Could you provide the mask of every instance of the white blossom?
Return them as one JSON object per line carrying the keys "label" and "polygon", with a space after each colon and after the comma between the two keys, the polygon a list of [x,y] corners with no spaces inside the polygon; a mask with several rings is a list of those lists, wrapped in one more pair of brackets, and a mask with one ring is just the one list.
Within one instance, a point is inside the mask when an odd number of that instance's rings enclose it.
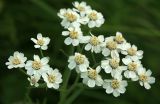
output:
{"label": "white blossom", "polygon": [[111,58],[107,58],[106,60],[102,60],[101,62],[101,66],[104,70],[106,73],[111,73],[112,77],[113,76],[121,74],[124,70],[127,70],[127,66],[124,66],[120,65],[120,58],[119,57],[111,56]]}
{"label": "white blossom", "polygon": [[87,71],[87,69],[89,66],[89,62],[85,55],[83,55],[79,53],[75,53],[75,55],[74,56],[70,56],[68,60],[69,63],[68,68],[69,66],[70,70],[73,70],[74,68],[78,71],[76,72],[83,72]]}
{"label": "white blossom", "polygon": [[31,40],[35,43],[34,47],[37,48],[39,48],[43,50],[47,50],[48,49],[48,45],[50,42],[50,38],[48,37],[43,37],[41,33],[38,33],[37,35],[37,39],[31,38]]}
{"label": "white blossom", "polygon": [[82,72],[81,74],[81,78],[83,78],[83,83],[90,87],[95,87],[97,85],[98,86],[102,86],[103,82],[103,80],[99,74],[101,70],[101,67],[99,66],[95,69],[89,68],[86,72]]}
{"label": "white blossom", "polygon": [[51,67],[47,72],[48,73],[44,73],[42,76],[44,80],[47,84],[47,87],[50,88],[58,89],[59,88],[59,84],[62,83],[62,76],[58,69],[54,69],[54,71]]}
{"label": "white blossom", "polygon": [[104,23],[105,19],[103,17],[102,13],[98,12],[95,10],[89,10],[87,13],[87,17],[89,18],[88,27],[90,28],[99,27]]}
{"label": "white blossom", "polygon": [[47,57],[45,57],[41,59],[40,58],[38,55],[34,55],[34,60],[33,61],[31,60],[27,61],[26,66],[25,64],[25,68],[27,71],[28,76],[29,75],[33,75],[37,74],[41,75],[49,70],[49,68],[50,68],[48,64],[49,60],[49,58]]}
{"label": "white blossom", "polygon": [[116,97],[121,96],[119,95],[125,93],[126,89],[127,84],[128,86],[127,81],[123,80],[122,81],[122,76],[117,76],[111,80],[105,79],[107,80],[104,80],[103,88],[106,89],[106,93],[109,94],[114,94],[112,95]]}
{"label": "white blossom", "polygon": [[27,78],[30,83],[31,87],[32,86],[38,87],[39,85],[38,81],[40,80],[40,75],[38,74],[34,74],[36,75],[33,75],[28,78]]}
{"label": "white blossom", "polygon": [[147,70],[146,72],[146,69],[142,67],[143,68],[139,68],[138,71],[139,81],[140,85],[146,87],[144,88],[149,89],[152,87],[149,85],[155,83],[155,78],[153,77],[151,77],[152,72],[150,71],[152,70]]}
{"label": "white blossom", "polygon": [[62,34],[64,36],[70,36],[66,38],[64,42],[67,46],[68,45],[72,44],[74,46],[78,46],[80,42],[81,43],[85,43],[86,38],[87,37],[83,36],[83,34],[80,28],[78,27],[70,27],[69,26],[68,31],[63,31]]}
{"label": "white blossom", "polygon": [[143,51],[142,50],[138,50],[136,46],[134,45],[130,46],[132,45],[129,43],[126,44],[126,49],[121,52],[122,54],[126,55],[131,58],[131,59],[135,61],[139,59],[142,59],[143,57]]}
{"label": "white blossom", "polygon": [[74,27],[80,27],[80,21],[81,23],[80,19],[81,21],[80,16],[77,12],[76,12],[71,9],[61,9],[59,13],[58,12],[58,16],[62,19],[61,25],[65,28]]}
{"label": "white blossom", "polygon": [[86,52],[87,51],[91,50],[91,52],[100,53],[101,51],[101,47],[104,40],[104,36],[103,35],[95,36],[91,34],[91,37],[90,35],[86,46],[85,47]]}
{"label": "white blossom", "polygon": [[84,17],[89,10],[91,10],[91,7],[86,4],[87,3],[83,1],[79,3],[79,1],[78,3],[77,1],[73,3],[73,6],[76,7],[72,10],[79,12],[82,18],[83,17]]}
{"label": "white blossom", "polygon": [[131,78],[133,82],[134,81],[137,81],[138,79],[137,70],[142,67],[141,62],[139,60],[135,61],[131,60],[131,58],[128,57],[124,58],[123,57],[122,61],[127,67],[129,69],[124,72],[124,76],[127,78]]}
{"label": "white blossom", "polygon": [[15,52],[14,53],[12,57],[11,55],[8,59],[9,62],[6,62],[6,64],[8,67],[8,69],[17,68],[23,68],[25,66],[25,62],[27,59],[28,58],[24,57],[24,54],[17,51]]}

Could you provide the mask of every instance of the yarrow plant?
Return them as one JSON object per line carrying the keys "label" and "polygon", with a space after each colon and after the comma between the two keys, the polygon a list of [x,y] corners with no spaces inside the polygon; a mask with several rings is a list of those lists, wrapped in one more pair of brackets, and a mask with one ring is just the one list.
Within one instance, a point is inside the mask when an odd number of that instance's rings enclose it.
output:
{"label": "yarrow plant", "polygon": [[[24,54],[16,51],[12,57],[11,55],[6,63],[8,69],[19,68],[23,73],[27,74],[28,78],[27,78],[31,86],[38,87],[43,83],[49,88],[53,88],[60,91],[60,99],[59,104],[64,104],[67,97],[70,101],[75,100],[68,96],[75,93],[74,89],[78,87],[81,89],[86,87],[95,88],[93,87],[103,88],[107,94],[112,94],[116,97],[120,96],[120,94],[124,94],[129,81],[138,81],[140,85],[145,87],[147,89],[151,88],[150,84],[155,83],[155,78],[150,75],[152,74],[151,70],[146,70],[140,61],[143,57],[143,51],[138,49],[136,45],[133,45],[127,41],[124,37],[121,32],[116,32],[116,36],[105,37],[105,35],[97,35],[90,30],[93,28],[101,27],[105,20],[101,13],[93,9],[88,5],[84,2],[73,2],[73,8],[64,9],[60,9],[58,16],[62,19],[61,24],[64,29],[61,35],[67,38],[63,41],[67,45],[71,45],[74,51],[68,57],[68,68],[64,70],[63,76],[57,68],[53,69],[49,64],[49,57],[44,57],[42,50],[47,50],[50,42],[50,37],[43,37],[41,33],[37,34],[37,39],[31,38],[35,45],[34,46],[35,48],[40,50],[41,56],[33,55],[33,60],[27,60]],[[69,77],[72,71],[77,71],[77,76],[74,83],[67,89]],[[82,31],[84,26],[88,27],[88,32],[86,33]],[[91,59],[86,55],[89,55],[93,57]],[[81,81],[79,80],[79,76],[83,80]],[[63,85],[60,85],[62,82],[63,81]],[[98,60],[96,57],[98,54]],[[100,54],[103,57],[99,57]],[[105,76],[108,76],[106,80]]]}

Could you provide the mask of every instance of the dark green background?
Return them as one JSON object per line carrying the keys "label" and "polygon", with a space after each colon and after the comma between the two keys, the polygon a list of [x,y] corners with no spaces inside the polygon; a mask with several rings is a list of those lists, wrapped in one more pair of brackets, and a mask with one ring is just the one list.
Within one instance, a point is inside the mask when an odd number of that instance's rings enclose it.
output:
{"label": "dark green background", "polygon": [[[16,69],[8,70],[5,64],[9,56],[13,54],[14,51],[24,52],[28,59],[32,59],[33,54],[39,54],[38,50],[34,49],[33,44],[30,40],[31,37],[36,37],[36,34],[39,32],[51,38],[51,42],[49,46],[49,50],[43,53],[51,58],[50,63],[51,66],[59,68],[62,73],[67,63],[67,58],[58,50],[63,49],[67,53],[70,47],[63,44],[64,38],[60,35],[63,30],[60,24],[60,20],[57,15],[60,8],[70,8],[73,6],[71,4],[72,0],[0,0],[0,104],[26,104],[32,104],[29,102],[34,102],[37,104],[56,104],[59,98],[59,93],[53,90],[46,90],[45,88],[33,89],[31,90],[30,95],[31,99],[26,97],[27,89],[29,83],[26,78],[28,78]],[[116,31],[121,31],[126,39],[133,44],[137,45],[140,49],[144,50],[144,57],[142,61],[143,65],[147,68],[150,68],[153,72],[153,74],[156,78],[156,83],[152,85],[152,89],[147,91],[142,86],[141,88],[138,82],[130,82],[125,94],[117,98],[116,98],[111,95],[107,95],[103,89],[92,89],[83,91],[81,95],[77,98],[74,104],[160,104],[160,68],[159,70],[160,62],[160,0],[86,0],[88,4],[98,11],[102,12],[106,20],[104,25],[100,28],[93,29],[93,32],[100,34],[105,34],[105,36],[115,35]],[[74,78],[74,74],[72,74],[71,83]],[[29,101],[32,99],[34,101]]]}

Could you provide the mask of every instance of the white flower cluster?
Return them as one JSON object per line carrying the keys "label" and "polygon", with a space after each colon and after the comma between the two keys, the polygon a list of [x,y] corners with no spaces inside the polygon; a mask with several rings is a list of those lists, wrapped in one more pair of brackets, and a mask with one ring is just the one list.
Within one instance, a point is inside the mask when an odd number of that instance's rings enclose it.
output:
{"label": "white flower cluster", "polygon": [[[6,65],[8,65],[8,69],[17,68],[24,68],[26,69],[26,73],[29,77],[28,79],[30,83],[31,87],[32,86],[38,87],[39,86],[39,82],[42,83],[41,80],[41,76],[45,82],[46,83],[48,88],[52,88],[57,89],[59,88],[59,84],[62,83],[62,76],[58,69],[54,69],[50,67],[49,63],[49,59],[48,57],[44,57],[40,58],[38,55],[34,55],[33,58],[33,60],[28,60],[28,62],[26,57],[24,57],[24,54],[16,51],[13,56],[10,56],[8,60],[10,62],[6,62]],[[47,50],[48,48],[48,44],[50,43],[50,39],[47,37],[43,37],[42,34],[39,33],[37,36],[37,40],[33,38],[30,39],[35,43],[34,47],[36,48],[40,48],[42,50]]]}
{"label": "white flower cluster", "polygon": [[[103,57],[100,63],[96,68],[94,67],[90,67],[90,63],[88,59],[85,55],[80,52],[75,52],[75,54],[74,55],[69,57],[68,62],[69,62],[68,66],[70,70],[76,69],[74,70],[76,70],[79,75],[80,73],[82,80],[83,78],[83,83],[90,87],[101,86],[105,89],[107,94],[111,94],[111,93],[116,97],[121,96],[119,95],[125,93],[127,84],[127,80],[135,81],[139,81],[140,85],[146,87],[144,88],[149,89],[152,87],[149,85],[155,83],[155,78],[151,76],[151,71],[144,68],[140,61],[143,57],[143,51],[138,49],[135,45],[132,45],[126,41],[122,34],[123,33],[117,32],[115,36],[106,37],[106,38],[102,35],[97,36],[92,34],[91,32],[89,36],[84,36],[82,30],[80,26],[83,25],[88,25],[89,28],[98,27],[99,27],[104,23],[104,19],[102,14],[94,10],[84,2],[78,3],[80,2],[75,2],[73,3],[74,7],[73,9],[61,9],[58,15],[62,20],[61,25],[67,30],[62,32],[63,37],[64,36],[68,36],[64,41],[66,45],[71,45],[76,46],[80,45],[79,43],[85,44],[84,50],[92,52],[90,53],[92,54],[96,54],[100,53],[104,56]],[[111,79],[103,79],[101,75],[100,76],[101,72],[107,76],[111,75]]]}
{"label": "white flower cluster", "polygon": [[64,42],[65,42],[66,45],[68,45],[72,44],[73,46],[77,46],[81,43],[87,43],[87,41],[91,38],[87,36],[84,36],[82,32],[80,27],[82,26],[80,25],[88,25],[89,28],[100,27],[104,22],[105,21],[102,14],[101,13],[94,10],[84,2],[78,3],[80,2],[74,2],[73,4],[74,8],[70,9],[71,8],[67,9],[61,9],[59,13],[58,14],[58,15],[62,20],[61,24],[66,30],[62,32],[63,37],[64,36],[68,36],[67,37]]}

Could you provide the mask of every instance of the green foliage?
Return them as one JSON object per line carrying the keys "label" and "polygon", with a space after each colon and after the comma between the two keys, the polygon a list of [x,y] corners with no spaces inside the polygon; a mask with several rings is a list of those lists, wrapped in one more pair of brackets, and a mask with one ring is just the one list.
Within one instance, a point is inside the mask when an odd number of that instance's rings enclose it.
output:
{"label": "green foliage", "polygon": [[[0,97],[0,104],[55,104],[59,99],[59,93],[55,91],[48,89],[48,90],[40,88],[38,89],[32,89],[29,95],[26,95],[29,84],[27,81],[26,76],[16,70],[8,70],[4,64],[7,60],[8,56],[10,56],[14,51],[18,50],[25,53],[25,54],[30,60],[33,54],[39,54],[39,50],[34,49],[32,42],[30,40],[31,37],[36,37],[36,34],[39,32],[51,38],[51,43],[48,51],[44,52],[44,54],[51,57],[50,65],[59,68],[63,73],[67,64],[67,57],[59,50],[63,49],[66,53],[70,53],[70,47],[64,45],[64,38],[60,35],[63,29],[60,25],[60,21],[56,14],[60,8],[66,8],[71,7],[71,2],[74,0],[0,0],[0,50],[1,48],[0,55],[1,60],[0,67],[0,88],[1,92]],[[100,28],[93,29],[93,33],[107,35],[105,36],[115,35],[116,31],[122,32],[128,41],[137,45],[140,49],[144,50],[144,54],[143,63],[146,68],[150,68],[153,72],[153,74],[156,78],[156,83],[152,85],[152,89],[148,91],[143,88],[141,88],[138,82],[130,83],[127,88],[127,92],[123,95],[118,98],[115,98],[111,95],[107,95],[104,90],[98,89],[82,90],[80,95],[74,102],[74,104],[129,104],[160,104],[159,81],[160,80],[159,75],[160,72],[159,67],[160,56],[159,58],[160,50],[160,5],[159,7],[160,1],[158,0],[86,0],[86,2],[98,11],[102,12],[106,20],[104,25]],[[71,78],[71,83],[73,78],[74,74]],[[71,100],[67,102],[72,102],[72,98]]]}

